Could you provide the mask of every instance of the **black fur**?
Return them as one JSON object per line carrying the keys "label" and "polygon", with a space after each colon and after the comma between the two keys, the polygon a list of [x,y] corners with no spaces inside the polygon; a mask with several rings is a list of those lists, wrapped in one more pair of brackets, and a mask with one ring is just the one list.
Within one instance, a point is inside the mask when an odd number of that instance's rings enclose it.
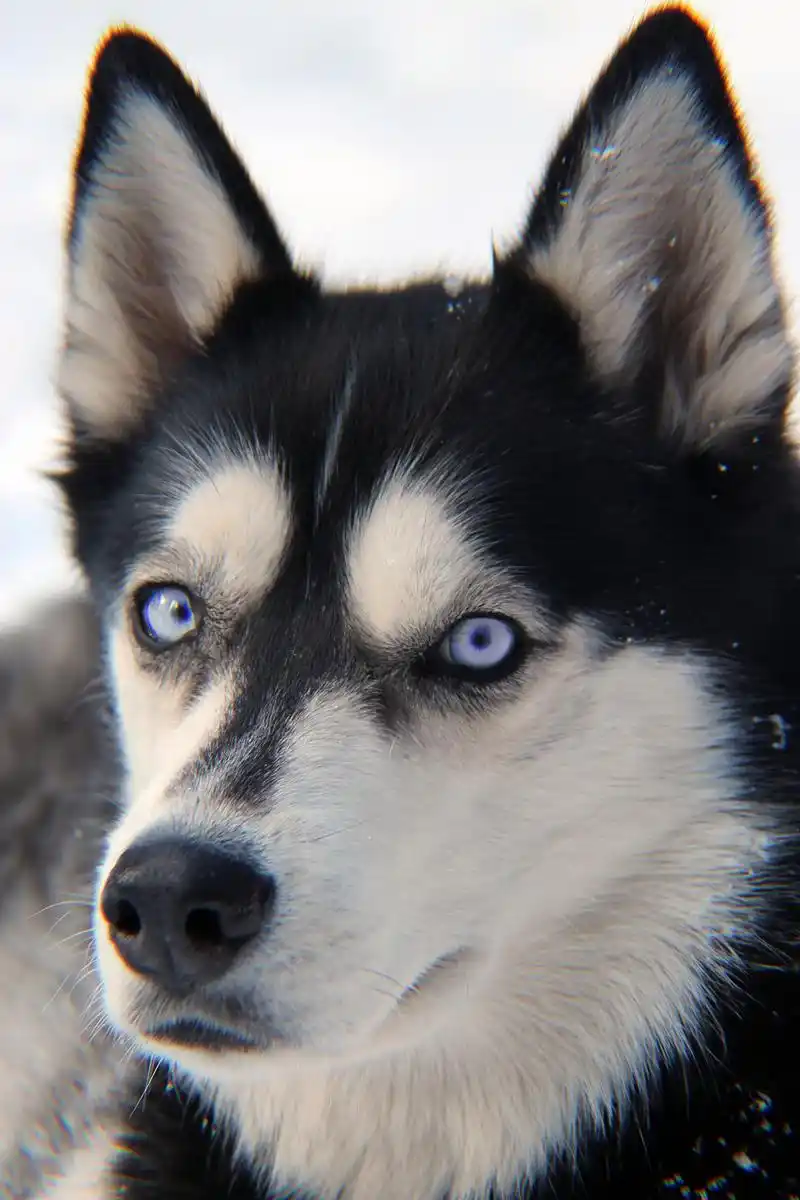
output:
{"label": "black fur", "polygon": [[[77,436],[64,484],[75,521],[75,545],[101,610],[134,558],[158,542],[182,445],[189,457],[208,429],[276,447],[302,507],[287,561],[265,610],[208,634],[191,661],[199,680],[214,669],[215,638],[242,640],[250,668],[242,700],[221,737],[231,739],[259,727],[262,738],[227,784],[230,797],[251,805],[269,783],[291,718],[311,683],[329,678],[368,680],[376,711],[387,728],[403,720],[404,694],[397,667],[415,663],[420,647],[400,647],[390,655],[358,642],[340,611],[339,539],[387,464],[415,452],[420,468],[453,463],[474,479],[470,513],[501,563],[529,564],[527,581],[548,597],[557,623],[579,612],[595,615],[613,642],[695,647],[720,663],[718,685],[740,712],[744,788],[781,806],[787,834],[796,837],[800,707],[800,515],[797,468],[783,428],[787,393],[777,394],[761,425],[715,454],[678,448],[660,435],[654,409],[658,364],[612,396],[597,382],[583,352],[576,323],[549,291],[525,278],[520,253],[499,264],[493,280],[454,297],[433,282],[392,292],[326,293],[293,272],[274,225],[203,103],[164,54],[139,36],[127,32],[109,39],[95,69],[76,183],[72,237],[91,194],[93,162],[114,124],[119,89],[132,80],[173,111],[230,197],[234,209],[272,267],[263,281],[244,285],[201,351],[188,357],[141,427],[119,446],[85,446]],[[798,847],[790,838],[762,931],[764,950],[751,953],[735,996],[722,997],[696,1063],[667,1063],[646,1094],[601,1136],[587,1132],[573,1156],[553,1164],[547,1180],[521,1180],[515,1196],[639,1200],[664,1197],[788,1200],[800,1190],[800,1099],[798,1095],[800,992],[796,956]],[[527,246],[547,236],[559,220],[559,196],[576,184],[579,146],[642,80],[666,64],[695,78],[709,132],[725,139],[745,203],[769,223],[717,61],[702,30],[684,13],[670,8],[646,22],[613,60],[562,142],[532,209],[523,239]],[[268,1200],[272,1193],[246,1173],[212,1114],[180,1096],[162,1071],[130,1121],[132,1154],[121,1159],[120,1184],[125,1200]],[[321,511],[311,504],[330,416],[353,363],[358,364],[342,455]],[[461,702],[446,686],[431,685],[431,704],[448,707]],[[269,687],[281,720],[265,731],[263,697]],[[776,736],[773,714],[781,716],[783,736]]]}
{"label": "black fur", "polygon": [[[263,1192],[245,1166],[236,1163],[231,1140],[214,1118],[213,1111],[175,1082],[167,1070],[161,1066],[149,1079],[143,1075],[139,1098],[133,1096],[127,1134],[121,1139],[117,1167],[121,1200],[247,1200],[262,1200]],[[146,1095],[140,1097],[146,1083]]]}

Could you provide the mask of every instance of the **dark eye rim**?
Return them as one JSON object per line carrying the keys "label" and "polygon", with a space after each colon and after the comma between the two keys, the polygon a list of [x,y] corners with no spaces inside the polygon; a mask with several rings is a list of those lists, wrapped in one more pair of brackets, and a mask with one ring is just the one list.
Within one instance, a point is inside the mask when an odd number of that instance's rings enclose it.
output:
{"label": "dark eye rim", "polygon": [[[131,626],[136,642],[151,654],[165,654],[177,651],[188,643],[196,640],[202,628],[206,611],[204,603],[189,586],[175,581],[167,581],[149,582],[137,588],[131,599],[130,614]],[[195,628],[189,631],[177,641],[169,643],[160,642],[147,631],[142,613],[145,604],[155,593],[172,588],[183,592],[189,599],[196,621]]]}
{"label": "dark eye rim", "polygon": [[[436,641],[420,655],[415,664],[414,672],[420,679],[448,683],[464,683],[479,687],[501,682],[517,672],[528,657],[534,645],[533,640],[518,620],[501,612],[480,610],[465,613],[449,625]],[[476,619],[490,619],[499,621],[512,629],[515,636],[514,647],[507,657],[492,667],[479,668],[451,662],[442,653],[443,644],[457,627],[467,621]]]}

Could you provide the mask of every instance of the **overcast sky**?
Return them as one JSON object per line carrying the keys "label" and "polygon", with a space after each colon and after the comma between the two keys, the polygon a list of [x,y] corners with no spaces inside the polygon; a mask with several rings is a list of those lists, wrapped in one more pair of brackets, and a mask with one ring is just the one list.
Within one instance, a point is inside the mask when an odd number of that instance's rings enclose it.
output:
{"label": "overcast sky", "polygon": [[[487,270],[492,236],[501,242],[515,231],[556,134],[617,40],[643,9],[625,0],[263,0],[199,4],[168,0],[75,0],[0,0],[0,417],[0,621],[19,616],[39,597],[71,585],[61,525],[51,489],[37,477],[36,469],[54,461],[58,414],[51,383],[59,323],[62,230],[71,156],[79,124],[85,71],[97,39],[111,23],[134,23],[159,37],[201,85],[247,160],[296,254],[337,282],[393,279],[431,269],[455,273]],[[710,0],[699,10],[714,24],[775,206],[784,279],[793,298],[800,284],[800,92],[797,82],[800,4],[781,0]]]}

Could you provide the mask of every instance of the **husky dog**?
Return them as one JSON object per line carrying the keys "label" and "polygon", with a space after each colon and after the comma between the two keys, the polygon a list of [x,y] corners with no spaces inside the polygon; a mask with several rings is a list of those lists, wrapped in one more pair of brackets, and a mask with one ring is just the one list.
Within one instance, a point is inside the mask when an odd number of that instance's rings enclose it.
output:
{"label": "husky dog", "polygon": [[479,1197],[792,1197],[800,1190],[798,903],[800,739],[800,476],[786,430],[794,363],[771,248],[769,213],[709,34],[682,9],[654,12],[621,45],[561,138],[517,241],[495,260],[492,280],[453,291],[432,280],[388,291],[329,292],[294,266],[270,214],[204,101],[161,49],[138,32],[113,32],[95,61],[75,176],[60,387],[70,428],[63,486],[101,640],[123,760],[116,816],[97,869],[93,940],[108,1024],[150,1070],[119,1108],[109,1104],[52,1194],[72,1200],[274,1200],[464,1200]]}

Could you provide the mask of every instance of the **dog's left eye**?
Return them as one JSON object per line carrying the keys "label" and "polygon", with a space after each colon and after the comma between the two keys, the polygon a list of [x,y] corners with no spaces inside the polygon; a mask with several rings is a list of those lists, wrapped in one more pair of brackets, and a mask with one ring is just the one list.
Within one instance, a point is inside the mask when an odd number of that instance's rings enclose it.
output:
{"label": "dog's left eye", "polygon": [[472,615],[462,619],[454,625],[426,657],[427,665],[438,673],[476,682],[493,682],[511,673],[520,664],[524,642],[522,630],[516,622],[504,617],[491,615]]}
{"label": "dog's left eye", "polygon": [[136,630],[140,638],[150,649],[166,649],[176,645],[196,633],[200,626],[200,617],[193,599],[185,589],[175,585],[163,586],[149,586],[140,590],[135,599]]}

